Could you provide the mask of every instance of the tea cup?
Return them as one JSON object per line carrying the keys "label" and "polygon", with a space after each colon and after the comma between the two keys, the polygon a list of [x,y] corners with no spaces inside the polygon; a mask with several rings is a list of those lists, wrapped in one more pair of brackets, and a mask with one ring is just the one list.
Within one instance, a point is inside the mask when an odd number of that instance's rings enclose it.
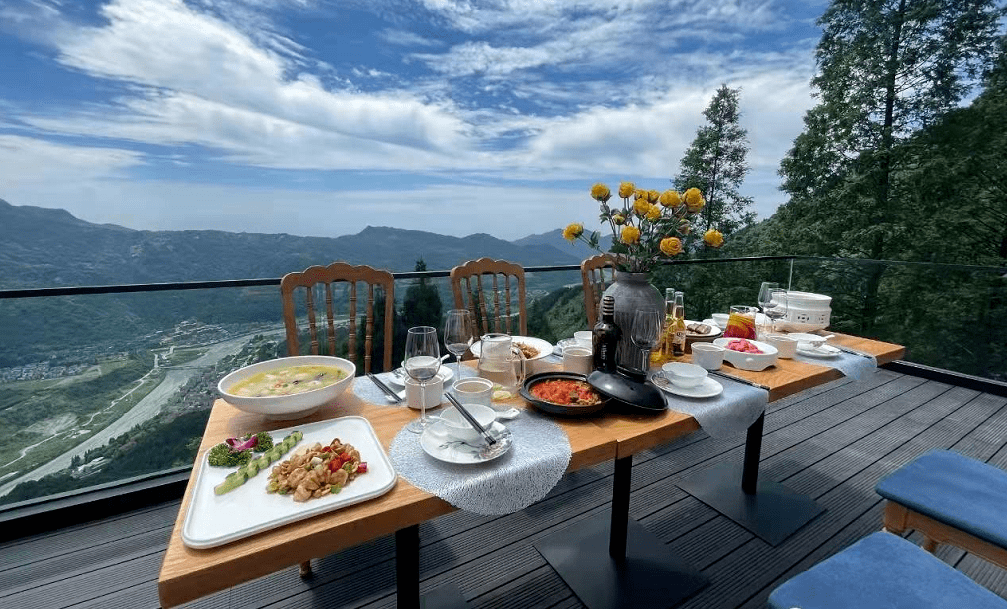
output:
{"label": "tea cup", "polygon": [[764,341],[777,348],[778,352],[778,357],[788,359],[793,358],[796,354],[798,345],[798,341],[791,337],[780,335],[770,335]]}
{"label": "tea cup", "polygon": [[456,381],[450,390],[458,399],[462,404],[480,404],[488,407],[492,407],[492,398],[493,384],[490,380],[479,377],[472,377]]}
{"label": "tea cup", "polygon": [[678,362],[663,364],[662,369],[674,385],[683,388],[691,388],[699,385],[704,381],[707,376],[707,370],[697,365]]}
{"label": "tea cup", "polygon": [[724,348],[710,343],[694,343],[692,346],[692,359],[693,363],[707,370],[717,370],[721,368],[724,360]]}
{"label": "tea cup", "polygon": [[[478,442],[482,436],[458,410],[455,406],[450,406],[440,413],[438,418],[449,436],[467,442]],[[492,408],[479,404],[462,404],[465,408],[485,430],[489,430],[496,418],[496,413]]]}
{"label": "tea cup", "polygon": [[563,350],[563,367],[564,371],[587,375],[591,372],[593,365],[593,352],[589,349],[578,346],[570,346]]}
{"label": "tea cup", "polygon": [[429,409],[438,407],[442,403],[443,397],[443,379],[440,375],[436,375],[430,380],[426,382],[425,387],[421,389],[420,384],[412,378],[407,376],[404,381],[405,389],[406,402],[409,407],[418,410],[422,408],[421,403],[421,394],[425,403],[425,408]]}

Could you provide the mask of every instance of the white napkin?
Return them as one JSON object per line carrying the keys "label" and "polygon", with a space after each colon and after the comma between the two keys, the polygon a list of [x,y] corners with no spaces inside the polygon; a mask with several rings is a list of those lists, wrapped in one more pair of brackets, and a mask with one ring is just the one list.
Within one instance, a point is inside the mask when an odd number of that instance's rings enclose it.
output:
{"label": "white napkin", "polygon": [[836,356],[825,358],[811,357],[803,355],[798,352],[793,359],[805,363],[834,368],[839,370],[846,376],[854,380],[859,380],[875,372],[877,368],[877,360],[872,356],[863,356],[840,351]]}

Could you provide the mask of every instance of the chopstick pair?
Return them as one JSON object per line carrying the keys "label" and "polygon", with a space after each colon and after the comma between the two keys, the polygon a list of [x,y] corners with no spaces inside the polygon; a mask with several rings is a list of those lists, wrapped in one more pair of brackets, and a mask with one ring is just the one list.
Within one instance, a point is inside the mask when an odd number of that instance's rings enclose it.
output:
{"label": "chopstick pair", "polygon": [[765,386],[743,378],[737,377],[724,373],[717,371],[709,371],[709,373],[729,380],[739,382],[745,384],[768,391],[770,390],[769,387]]}
{"label": "chopstick pair", "polygon": [[394,400],[397,404],[402,402],[402,398],[395,392],[381,381],[372,373],[368,372],[366,375],[372,382],[390,398]]}
{"label": "chopstick pair", "polygon": [[858,351],[839,345],[830,345],[841,351],[847,353],[871,359],[873,359],[872,355]]}
{"label": "chopstick pair", "polygon": [[498,441],[484,428],[479,423],[461,404],[452,394],[445,392],[445,395],[448,399],[466,419],[487,441],[489,445],[494,445]]}

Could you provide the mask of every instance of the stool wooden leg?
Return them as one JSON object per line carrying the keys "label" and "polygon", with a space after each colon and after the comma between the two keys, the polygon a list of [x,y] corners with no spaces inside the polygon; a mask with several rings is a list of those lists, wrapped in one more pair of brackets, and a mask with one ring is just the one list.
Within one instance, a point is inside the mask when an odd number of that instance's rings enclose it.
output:
{"label": "stool wooden leg", "polygon": [[312,569],[310,560],[302,562],[299,566],[299,574],[301,578],[307,578],[312,576]]}
{"label": "stool wooden leg", "polygon": [[883,528],[887,531],[901,536],[906,532],[909,512],[905,507],[893,502],[889,501],[886,503],[883,520]]}
{"label": "stool wooden leg", "polygon": [[924,540],[922,546],[923,549],[932,554],[935,552],[939,543],[928,536],[924,536]]}

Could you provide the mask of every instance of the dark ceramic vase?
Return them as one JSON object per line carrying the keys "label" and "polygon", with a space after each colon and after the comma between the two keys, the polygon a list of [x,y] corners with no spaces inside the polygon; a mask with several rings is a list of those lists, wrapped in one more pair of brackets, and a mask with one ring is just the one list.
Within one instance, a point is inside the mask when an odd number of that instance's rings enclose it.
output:
{"label": "dark ceramic vase", "polygon": [[637,310],[652,308],[663,312],[665,305],[664,299],[660,291],[649,283],[649,273],[632,273],[617,271],[613,284],[606,289],[603,296],[614,296],[614,312],[615,324],[621,329],[621,337],[617,351],[617,361],[620,366],[633,370],[647,370],[649,366],[649,353],[638,348],[632,342],[634,314]]}

